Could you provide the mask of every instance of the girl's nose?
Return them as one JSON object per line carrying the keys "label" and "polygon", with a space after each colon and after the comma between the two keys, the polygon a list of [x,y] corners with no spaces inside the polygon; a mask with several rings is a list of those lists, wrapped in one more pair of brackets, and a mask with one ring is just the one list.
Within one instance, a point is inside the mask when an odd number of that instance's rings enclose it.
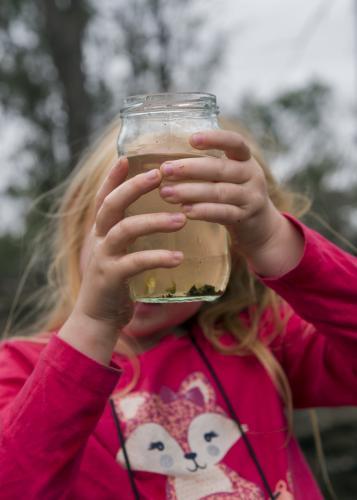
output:
{"label": "girl's nose", "polygon": [[184,456],[187,460],[188,459],[194,460],[196,458],[197,454],[198,453],[191,452],[189,453],[185,453]]}

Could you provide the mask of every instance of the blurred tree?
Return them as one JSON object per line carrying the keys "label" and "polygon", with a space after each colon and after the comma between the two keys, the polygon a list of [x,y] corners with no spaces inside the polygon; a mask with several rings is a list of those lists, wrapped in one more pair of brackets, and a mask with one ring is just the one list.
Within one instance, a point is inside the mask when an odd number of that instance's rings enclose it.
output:
{"label": "blurred tree", "polygon": [[86,79],[84,71],[83,50],[84,36],[91,12],[87,1],[57,0],[37,0],[42,16],[41,31],[44,49],[48,52],[55,67],[60,86],[61,96],[67,115],[66,126],[67,142],[70,153],[70,165],[75,160],[78,154],[88,142],[91,119],[91,99],[86,87]]}
{"label": "blurred tree", "polygon": [[125,8],[127,4],[125,0],[118,0],[114,9],[114,18],[119,30],[117,42],[121,50],[125,51],[129,65],[129,69],[126,82],[126,88],[130,89],[130,93],[143,93],[155,91],[168,91],[179,90],[200,91],[207,89],[210,79],[218,69],[222,62],[223,56],[223,51],[226,47],[228,34],[222,32],[216,27],[208,26],[210,19],[208,15],[217,3],[215,0],[201,1],[182,0],[178,2],[171,0],[132,0],[130,9]]}
{"label": "blurred tree", "polygon": [[[86,79],[83,70],[83,44],[84,34],[91,15],[91,10],[86,1],[56,0],[37,0],[30,2],[23,0],[0,3],[0,107],[4,121],[17,117],[21,124],[20,131],[22,138],[21,146],[13,152],[11,160],[18,170],[18,174],[8,189],[7,194],[18,199],[26,208],[30,200],[51,189],[68,175],[83,147],[88,143],[91,118],[91,99],[86,87]],[[24,238],[2,235],[0,243],[0,269],[3,279],[1,285],[4,311],[0,311],[3,320],[12,302],[16,283],[20,280],[24,263],[24,249],[30,255],[31,241],[44,222],[40,212],[46,213],[50,205],[50,198],[42,198],[37,210],[26,214]],[[25,294],[30,294],[43,278],[43,260],[29,280]]]}
{"label": "blurred tree", "polygon": [[[202,2],[183,0],[179,3],[169,0],[132,0],[129,9],[126,1],[96,3],[89,0],[36,0],[32,2],[16,0],[0,4],[0,110],[9,116],[18,115],[26,125],[22,151],[16,151],[16,161],[25,157],[28,184],[15,182],[10,189],[10,194],[33,198],[47,191],[67,177],[80,153],[90,140],[90,135],[100,123],[112,118],[119,106],[119,99],[129,93],[173,90],[186,85],[190,90],[203,90],[222,56],[224,35],[205,31],[205,18],[202,14],[213,0],[198,8]],[[109,68],[117,61],[122,62],[121,74],[117,74],[113,83]],[[98,63],[92,68],[91,59]],[[175,29],[179,22],[180,30]],[[28,226],[35,222],[30,220]]]}
{"label": "blurred tree", "polygon": [[[29,169],[30,184],[18,194],[22,195],[29,190],[31,196],[43,193],[66,176],[82,148],[88,143],[91,117],[90,97],[86,88],[85,75],[83,71],[83,37],[90,18],[90,8],[85,0],[76,1],[66,0],[37,0],[31,3],[24,0],[11,1],[0,4],[0,38],[2,49],[2,55],[0,67],[0,103],[4,113],[21,116],[28,126],[23,149],[30,153],[32,164]],[[16,187],[11,193],[16,194]]]}
{"label": "blurred tree", "polygon": [[[67,178],[83,148],[90,142],[91,134],[115,115],[119,107],[119,100],[125,95],[140,92],[166,91],[181,88],[202,90],[218,65],[223,48],[223,35],[213,36],[212,30],[205,30],[207,8],[216,1],[186,0],[178,3],[173,0],[132,0],[129,9],[126,1],[105,0],[99,4],[91,0],[15,0],[0,4],[0,111],[10,124],[15,115],[21,124],[20,131],[22,139],[11,160],[23,175],[17,175],[9,187],[7,194],[21,201],[27,200],[26,207],[30,201],[49,191],[61,181]],[[53,200],[53,196],[41,197],[35,209],[25,215],[25,241],[3,235],[1,242],[4,253],[18,255],[25,248],[31,248],[31,241],[45,222],[42,215],[47,213]],[[13,280],[3,283],[4,289],[10,289],[3,301],[8,305],[13,295]],[[5,260],[0,265],[6,267],[6,275],[19,276],[15,263],[10,275]],[[120,71],[113,76],[114,63],[119,63]],[[38,267],[40,276],[45,267],[41,261]],[[33,278],[28,285],[31,294]]]}
{"label": "blurred tree", "polygon": [[[100,5],[91,3],[95,12],[87,34],[86,47],[87,74],[89,85],[95,95],[104,95],[106,100],[94,117],[96,124],[99,128],[113,118],[119,109],[123,97],[135,94],[174,91],[207,91],[212,78],[224,63],[224,56],[229,39],[229,31],[222,31],[215,21],[214,16],[215,7],[219,5],[218,0],[183,0],[179,2],[172,0],[131,0],[129,9],[126,0],[104,0]],[[94,99],[101,104],[103,97]]]}

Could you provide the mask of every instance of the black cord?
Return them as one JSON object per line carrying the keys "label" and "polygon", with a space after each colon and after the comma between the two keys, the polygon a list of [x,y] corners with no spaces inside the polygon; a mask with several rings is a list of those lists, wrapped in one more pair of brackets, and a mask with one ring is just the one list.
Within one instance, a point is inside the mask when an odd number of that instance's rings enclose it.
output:
{"label": "black cord", "polygon": [[115,406],[112,398],[109,399],[110,403],[112,412],[116,427],[119,438],[120,444],[123,451],[125,462],[127,469],[132,490],[135,500],[140,500],[139,492],[138,492],[135,481],[134,473],[131,467],[130,463],[125,444],[125,440],[122,432],[120,423],[117,414],[115,410]]}
{"label": "black cord", "polygon": [[229,411],[231,417],[237,424],[242,436],[242,438],[253,461],[255,465],[263,483],[268,493],[271,500],[277,499],[280,494],[274,495],[271,489],[261,466],[250,442],[242,427],[241,423],[220,381],[213,367],[207,358],[205,354],[201,348],[198,344],[192,333],[188,333],[189,337],[197,352],[206,366],[216,384],[217,387],[222,396]]}

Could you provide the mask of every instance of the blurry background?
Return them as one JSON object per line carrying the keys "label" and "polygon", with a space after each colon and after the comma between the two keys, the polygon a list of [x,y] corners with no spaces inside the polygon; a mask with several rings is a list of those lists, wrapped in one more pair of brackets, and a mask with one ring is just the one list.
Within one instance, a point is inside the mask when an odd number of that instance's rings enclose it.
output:
{"label": "blurry background", "polygon": [[[118,113],[122,97],[131,94],[173,90],[180,91],[206,91],[215,93],[223,115],[241,120],[251,130],[262,146],[276,176],[284,182],[312,196],[314,212],[351,243],[357,245],[357,171],[355,167],[357,151],[357,0],[312,0],[306,3],[295,0],[135,0],[12,0],[0,3],[0,259],[1,281],[0,323],[3,328],[27,261],[31,254],[31,242],[44,222],[43,214],[49,209],[46,197],[31,210],[34,200],[66,177],[74,166],[80,153],[102,127]],[[340,499],[351,500],[357,497],[356,411],[350,409],[326,410],[319,410],[324,448],[331,480]],[[314,453],[311,429],[305,411],[296,414],[296,429],[305,452],[324,490],[324,486]],[[43,280],[43,265],[25,283],[23,295],[30,294]],[[308,223],[354,254],[354,249],[340,241],[316,219],[309,217]]]}

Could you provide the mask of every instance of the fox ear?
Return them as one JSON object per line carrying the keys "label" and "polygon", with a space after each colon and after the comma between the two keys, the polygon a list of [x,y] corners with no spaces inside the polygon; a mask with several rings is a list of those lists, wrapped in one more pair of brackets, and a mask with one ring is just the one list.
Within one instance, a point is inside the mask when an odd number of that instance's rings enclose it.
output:
{"label": "fox ear", "polygon": [[215,393],[211,385],[208,380],[203,373],[195,372],[188,376],[182,383],[180,387],[180,393],[191,399],[198,404],[200,404],[200,399],[206,407],[211,406],[215,404]]}
{"label": "fox ear", "polygon": [[128,420],[136,417],[139,409],[146,401],[147,397],[144,393],[134,393],[134,394],[126,396],[122,398],[117,398],[115,401],[115,407],[118,414],[123,420]]}

